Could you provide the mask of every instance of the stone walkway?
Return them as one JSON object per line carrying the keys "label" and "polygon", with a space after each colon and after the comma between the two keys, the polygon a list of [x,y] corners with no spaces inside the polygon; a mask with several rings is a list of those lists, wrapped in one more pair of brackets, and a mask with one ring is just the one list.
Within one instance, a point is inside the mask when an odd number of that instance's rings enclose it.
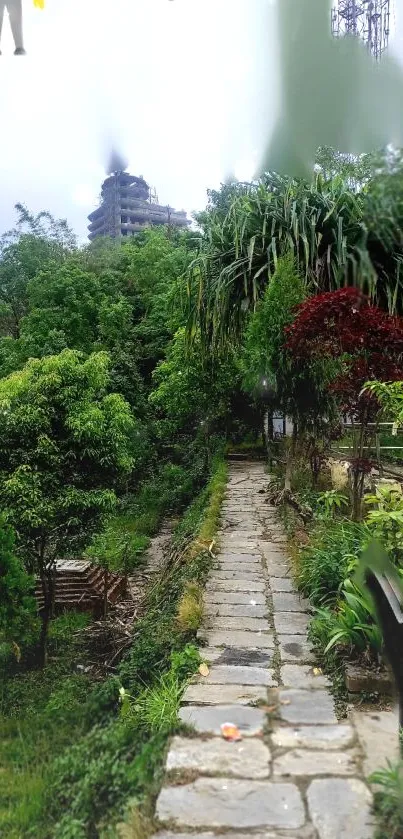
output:
{"label": "stone walkway", "polygon": [[[265,490],[268,478],[262,463],[231,464],[226,500],[224,504],[218,560],[207,585],[204,624],[198,635],[206,644],[204,654],[209,666],[208,677],[198,676],[185,692],[180,717],[189,728],[188,736],[174,737],[168,754],[166,781],[157,801],[157,818],[161,826],[157,839],[214,839],[217,835],[233,839],[252,836],[261,839],[372,839],[374,831],[371,814],[371,794],[363,779],[362,755],[353,724],[337,721],[326,678],[317,669],[306,635],[308,617],[305,604],[294,588],[285,551],[285,539],[274,509],[266,504]],[[242,732],[242,741],[228,742],[221,737],[221,724],[234,723]]]}

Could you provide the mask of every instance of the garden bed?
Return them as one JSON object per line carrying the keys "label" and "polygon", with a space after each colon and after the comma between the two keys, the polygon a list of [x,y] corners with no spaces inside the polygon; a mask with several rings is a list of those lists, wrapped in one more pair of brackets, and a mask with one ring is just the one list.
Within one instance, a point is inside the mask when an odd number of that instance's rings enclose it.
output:
{"label": "garden bed", "polygon": [[379,694],[383,696],[391,696],[393,691],[393,682],[388,670],[384,667],[373,668],[365,666],[356,662],[346,663],[345,670],[345,682],[348,692],[354,694]]}

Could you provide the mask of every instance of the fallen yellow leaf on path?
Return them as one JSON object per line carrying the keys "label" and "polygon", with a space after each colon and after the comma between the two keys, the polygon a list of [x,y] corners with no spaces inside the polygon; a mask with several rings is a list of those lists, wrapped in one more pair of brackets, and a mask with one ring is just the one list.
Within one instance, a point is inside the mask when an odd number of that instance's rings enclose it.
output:
{"label": "fallen yellow leaf on path", "polygon": [[321,668],[314,667],[313,670],[313,675],[316,676],[322,675],[322,671],[323,672]]}
{"label": "fallen yellow leaf on path", "polygon": [[203,677],[207,677],[209,674],[209,668],[207,664],[206,663],[202,663],[199,667],[198,671]]}

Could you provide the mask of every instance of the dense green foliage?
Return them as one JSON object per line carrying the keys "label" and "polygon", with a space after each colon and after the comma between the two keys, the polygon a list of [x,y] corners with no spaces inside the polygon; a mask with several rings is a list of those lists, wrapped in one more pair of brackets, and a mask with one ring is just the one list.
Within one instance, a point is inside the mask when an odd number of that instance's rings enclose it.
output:
{"label": "dense green foliage", "polygon": [[[166,739],[177,727],[177,709],[186,680],[201,660],[193,644],[194,632],[184,631],[175,618],[188,581],[204,581],[213,560],[203,544],[215,534],[226,482],[226,466],[220,461],[215,463],[211,480],[184,516],[175,534],[172,558],[158,582],[148,593],[146,615],[137,623],[132,647],[119,666],[116,675],[97,685],[91,684],[86,673],[72,675],[72,660],[86,661],[85,643],[73,636],[82,618],[57,618],[50,629],[50,649],[53,661],[41,673],[31,672],[8,678],[3,684],[4,733],[11,739],[12,747],[0,752],[1,758],[10,771],[0,777],[0,827],[12,839],[32,835],[38,838],[83,839],[107,834],[108,825],[123,816],[127,802],[134,799],[145,807],[160,783]],[[119,690],[123,686],[125,699],[120,713]]]}
{"label": "dense green foliage", "polygon": [[375,785],[375,811],[380,820],[379,827],[376,835],[376,839],[389,839],[394,836],[397,839],[402,835],[403,827],[403,761],[401,760],[394,764],[389,761],[386,768],[379,770],[372,774],[370,781]]}
{"label": "dense green foliage", "polygon": [[340,587],[348,574],[350,566],[354,564],[369,536],[368,532],[364,526],[347,520],[332,520],[328,515],[316,528],[308,546],[302,549],[299,564],[299,583],[302,590],[315,606],[320,606],[326,603],[334,603],[338,596]]}
{"label": "dense green foliage", "polygon": [[270,173],[254,184],[225,186],[220,193],[212,193],[208,211],[202,215],[201,222],[206,233],[199,257],[193,264],[190,309],[191,322],[200,324],[205,341],[217,344],[224,341],[228,332],[239,337],[244,327],[246,313],[254,310],[270,279],[281,255],[291,250],[310,293],[337,289],[347,284],[357,284],[384,308],[401,311],[402,199],[403,170],[400,156],[393,160],[387,154],[367,161],[364,172],[353,166],[352,173],[358,175],[354,183],[349,182],[349,174],[343,172],[343,162],[332,156],[330,171],[332,178],[318,174],[312,183]]}
{"label": "dense green foliage", "polygon": [[2,516],[0,520],[0,660],[3,652],[6,656],[11,647],[18,659],[20,655],[19,645],[26,642],[34,636],[37,622],[36,613],[36,605],[33,595],[33,579],[26,572],[20,560],[15,553],[15,537],[12,529]]}
{"label": "dense green foliage", "polygon": [[[364,543],[373,535],[383,541],[396,565],[401,561],[402,498],[389,494],[367,499],[365,524],[351,524],[347,499],[325,482],[321,471],[348,393],[349,406],[358,404],[365,376],[350,375],[356,346],[340,344],[338,300],[349,297],[351,323],[357,320],[354,294],[343,287],[355,285],[370,295],[366,311],[373,323],[371,351],[377,363],[366,377],[383,380],[370,400],[376,419],[391,375],[377,374],[387,334],[401,330],[401,323],[386,316],[401,310],[402,214],[402,165],[398,153],[351,160],[324,148],[319,153],[317,174],[311,183],[267,173],[257,184],[228,184],[209,194],[209,206],[198,218],[201,234],[154,228],[121,242],[100,240],[79,249],[66,224],[43,212],[34,218],[20,205],[17,228],[2,238],[0,246],[0,500],[8,518],[0,526],[0,642],[18,653],[5,659],[1,724],[10,747],[0,749],[0,760],[8,771],[0,774],[0,830],[12,839],[109,839],[130,798],[146,807],[158,787],[166,739],[177,726],[176,714],[183,687],[200,660],[192,641],[200,618],[202,586],[208,572],[225,482],[225,466],[214,457],[233,441],[255,446],[262,430],[264,414],[279,410],[294,421],[292,443],[288,448],[285,497],[300,487],[293,459],[302,450],[312,470],[304,498],[313,506],[314,520],[298,569],[300,585],[318,610],[311,632],[328,656],[361,654],[378,661],[382,642],[371,606],[352,575]],[[145,611],[136,625],[131,646],[107,676],[85,672],[89,655],[80,630],[87,616],[53,617],[52,574],[57,557],[86,555],[109,571],[133,573],[165,514],[178,514],[189,507],[178,527],[170,559],[160,580],[148,591]],[[49,660],[40,672],[32,668],[35,658],[30,573],[40,577],[45,598],[41,641],[49,629]],[[332,352],[292,353],[290,339],[299,314],[307,347],[321,303],[321,339]],[[366,329],[361,329],[358,355],[367,357]],[[388,390],[387,409],[393,407],[402,394]],[[359,474],[364,476],[364,438],[361,434]]]}

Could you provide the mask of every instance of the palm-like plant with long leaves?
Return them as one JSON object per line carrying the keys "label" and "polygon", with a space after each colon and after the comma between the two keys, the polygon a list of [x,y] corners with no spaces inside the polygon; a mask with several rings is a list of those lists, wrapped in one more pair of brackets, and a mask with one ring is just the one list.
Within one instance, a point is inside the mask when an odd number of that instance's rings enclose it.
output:
{"label": "palm-like plant with long leaves", "polygon": [[[282,254],[291,250],[307,286],[307,293],[313,294],[357,284],[373,299],[395,312],[399,306],[399,291],[402,287],[403,273],[401,269],[403,236],[399,234],[399,224],[403,216],[403,190],[398,183],[392,187],[387,183],[387,175],[379,176],[379,181],[367,184],[358,192],[354,192],[341,176],[327,182],[320,174],[310,183],[269,172],[261,181],[248,185],[234,185],[231,201],[231,191],[226,185],[225,204],[213,206],[208,213],[203,215],[204,241],[200,252],[190,269],[188,289],[190,333],[199,325],[207,347],[217,348],[241,336],[246,315],[255,308]],[[381,209],[381,222],[377,228],[376,206]]]}

